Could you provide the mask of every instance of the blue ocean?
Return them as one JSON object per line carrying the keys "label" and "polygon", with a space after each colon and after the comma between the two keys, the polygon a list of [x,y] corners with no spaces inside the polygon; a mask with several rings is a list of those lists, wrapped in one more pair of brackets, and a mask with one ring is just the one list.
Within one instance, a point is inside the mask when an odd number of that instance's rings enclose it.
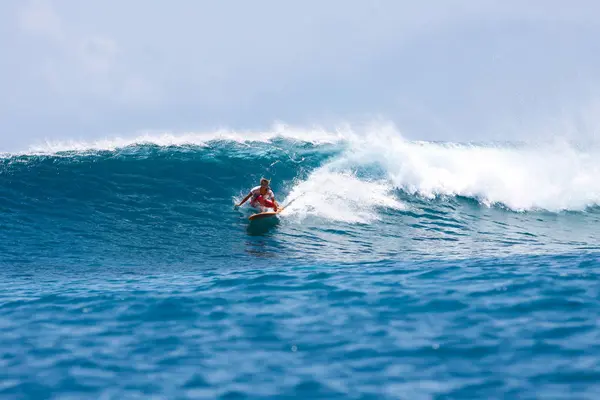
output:
{"label": "blue ocean", "polygon": [[[386,129],[363,133],[288,129],[265,132],[218,132],[202,134],[150,134],[129,140],[47,143],[20,153],[2,154],[0,164],[0,399],[598,399],[600,390],[600,148],[556,141],[545,143],[460,143],[413,141]],[[250,222],[251,206],[234,207],[263,176],[269,179],[278,202],[286,207],[279,217]]]}

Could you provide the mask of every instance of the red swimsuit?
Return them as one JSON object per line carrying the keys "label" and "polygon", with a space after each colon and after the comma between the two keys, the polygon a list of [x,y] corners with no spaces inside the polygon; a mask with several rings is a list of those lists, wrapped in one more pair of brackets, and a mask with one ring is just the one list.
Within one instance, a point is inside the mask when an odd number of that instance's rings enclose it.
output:
{"label": "red swimsuit", "polygon": [[257,207],[257,205],[262,205],[260,206],[271,208],[276,208],[275,203],[270,199],[274,198],[274,194],[270,188],[268,188],[266,194],[262,195],[260,192],[260,185],[251,190],[252,198],[250,203],[253,207]]}
{"label": "red swimsuit", "polygon": [[271,200],[265,199],[262,195],[258,195],[253,201],[254,202],[252,203],[257,202],[263,206],[270,208],[275,208],[275,205],[273,201]]}

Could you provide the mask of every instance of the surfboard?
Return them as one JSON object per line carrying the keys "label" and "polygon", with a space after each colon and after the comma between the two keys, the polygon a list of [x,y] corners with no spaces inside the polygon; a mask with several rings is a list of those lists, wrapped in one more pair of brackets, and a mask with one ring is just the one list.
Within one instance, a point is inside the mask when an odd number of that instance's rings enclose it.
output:
{"label": "surfboard", "polygon": [[251,221],[255,220],[268,218],[277,216],[278,214],[282,212],[284,208],[279,208],[278,211],[270,211],[258,213],[251,215],[251,216],[247,218]]}

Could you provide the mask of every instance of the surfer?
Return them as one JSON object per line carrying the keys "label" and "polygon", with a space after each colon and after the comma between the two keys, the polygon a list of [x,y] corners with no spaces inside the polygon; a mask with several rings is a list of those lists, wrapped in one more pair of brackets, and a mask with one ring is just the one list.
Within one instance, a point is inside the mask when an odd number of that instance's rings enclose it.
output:
{"label": "surfer", "polygon": [[257,186],[251,189],[250,193],[238,204],[236,204],[236,207],[239,207],[244,204],[247,200],[251,198],[250,203],[251,207],[261,208],[262,212],[264,207],[271,208],[276,212],[279,206],[276,200],[273,192],[270,186],[270,181],[263,177],[260,181],[260,186]]}

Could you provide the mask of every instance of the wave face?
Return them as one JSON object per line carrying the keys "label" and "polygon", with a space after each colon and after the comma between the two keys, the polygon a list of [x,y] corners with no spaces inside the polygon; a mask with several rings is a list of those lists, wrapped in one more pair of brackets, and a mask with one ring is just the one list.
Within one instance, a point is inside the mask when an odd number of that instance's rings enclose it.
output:
{"label": "wave face", "polygon": [[[269,132],[224,132],[182,135],[148,135],[129,140],[47,143],[20,154],[5,154],[0,160],[0,347],[0,398],[36,398],[48,395],[83,398],[400,398],[593,397],[600,363],[597,326],[600,225],[600,152],[593,147],[579,148],[565,144],[463,144],[408,141],[387,128],[370,133],[280,130]],[[278,219],[250,224],[247,218],[254,210],[233,207],[261,177],[270,178],[279,203],[289,204]]]}

